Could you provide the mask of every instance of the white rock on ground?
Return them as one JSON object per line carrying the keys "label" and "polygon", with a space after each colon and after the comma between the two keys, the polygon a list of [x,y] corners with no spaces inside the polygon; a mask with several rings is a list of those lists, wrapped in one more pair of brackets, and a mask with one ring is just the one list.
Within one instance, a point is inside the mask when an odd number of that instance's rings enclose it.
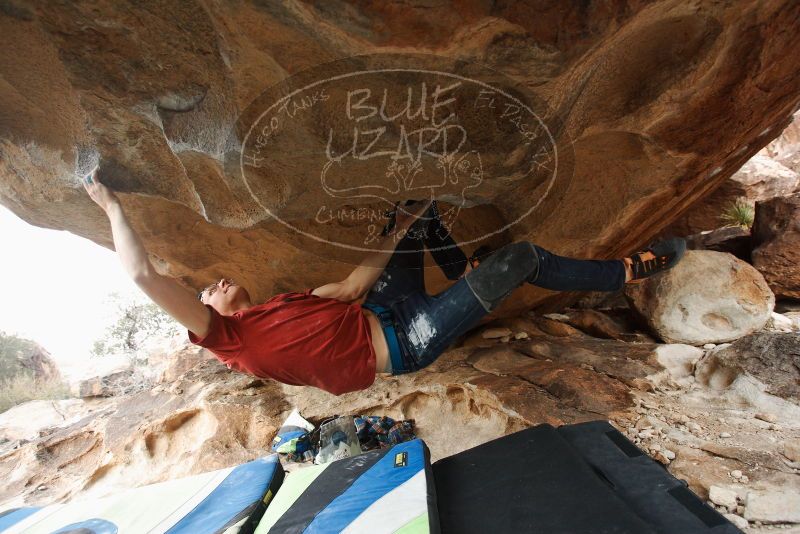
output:
{"label": "white rock on ground", "polygon": [[737,505],[737,495],[736,491],[731,489],[720,486],[712,485],[709,489],[709,500],[715,504],[723,506],[729,510],[735,510]]}
{"label": "white rock on ground", "polygon": [[743,530],[749,527],[749,522],[741,516],[731,513],[727,513],[722,515],[731,522],[738,528]]}
{"label": "white rock on ground", "polygon": [[512,331],[507,328],[490,328],[483,331],[482,336],[485,339],[501,339],[505,337],[509,337],[512,335]]}
{"label": "white rock on ground", "polygon": [[787,488],[779,491],[749,491],[746,496],[744,517],[749,521],[760,521],[764,523],[800,523],[800,493]]}
{"label": "white rock on ground", "polygon": [[765,327],[770,330],[782,332],[792,332],[797,329],[795,323],[791,318],[781,314],[773,312],[770,319]]}
{"label": "white rock on ground", "polygon": [[794,311],[783,313],[783,316],[789,319],[793,322],[795,330],[800,330],[800,311]]}
{"label": "white rock on ground", "polygon": [[757,413],[756,415],[755,413],[755,418],[769,423],[776,423],[778,420],[777,416],[773,414],[769,413]]}
{"label": "white rock on ground", "polygon": [[702,357],[704,353],[702,349],[686,344],[667,344],[665,345],[659,345],[656,349],[656,357],[658,361],[668,372],[674,378],[683,378],[692,375],[694,370],[693,361]]}

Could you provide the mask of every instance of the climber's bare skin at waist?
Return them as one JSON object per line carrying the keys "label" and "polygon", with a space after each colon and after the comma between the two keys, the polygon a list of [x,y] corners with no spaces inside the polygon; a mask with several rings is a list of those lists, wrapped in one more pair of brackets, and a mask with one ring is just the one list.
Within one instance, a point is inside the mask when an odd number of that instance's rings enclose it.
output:
{"label": "climber's bare skin at waist", "polygon": [[376,355],[376,373],[390,372],[391,368],[388,345],[379,320],[377,316],[370,310],[362,308],[362,312],[367,318],[370,324],[372,344]]}

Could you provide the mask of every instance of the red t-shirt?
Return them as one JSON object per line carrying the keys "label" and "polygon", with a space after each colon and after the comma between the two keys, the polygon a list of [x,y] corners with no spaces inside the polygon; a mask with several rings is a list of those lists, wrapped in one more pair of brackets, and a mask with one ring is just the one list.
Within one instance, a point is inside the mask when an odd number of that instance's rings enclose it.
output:
{"label": "red t-shirt", "polygon": [[291,385],[310,385],[337,395],[370,387],[375,378],[376,357],[372,343],[369,322],[362,312],[360,305],[312,295],[313,288],[302,292],[293,292],[276,295],[265,302],[229,316],[220,315],[213,307],[206,305],[212,314],[209,332],[202,338],[187,330],[191,342],[209,349],[229,368],[261,377],[267,377]]}

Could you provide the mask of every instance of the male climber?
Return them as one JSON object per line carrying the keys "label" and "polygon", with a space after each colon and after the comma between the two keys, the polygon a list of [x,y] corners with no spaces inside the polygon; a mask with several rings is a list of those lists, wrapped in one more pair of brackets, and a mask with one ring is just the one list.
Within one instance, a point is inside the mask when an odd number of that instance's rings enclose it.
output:
{"label": "male climber", "polygon": [[[313,386],[337,395],[370,387],[377,373],[403,374],[428,366],[457,338],[478,324],[479,320],[498,306],[514,289],[526,283],[557,291],[612,291],[675,266],[685,251],[685,241],[676,238],[657,242],[645,250],[619,260],[583,260],[558,256],[528,241],[515,242],[496,250],[463,276],[467,261],[448,235],[442,235],[434,204],[427,202],[397,206],[377,252],[369,254],[347,278],[303,291],[279,294],[260,304],[253,303],[246,289],[225,278],[206,288],[196,297],[176,281],[156,273],[137,234],[129,224],[115,194],[97,180],[97,168],[83,180],[89,195],[106,213],[110,221],[115,248],[128,275],[160,307],[188,329],[189,340],[212,351],[229,368],[289,384]],[[413,241],[423,241],[448,278],[459,281],[434,296],[425,293],[422,247]],[[396,242],[394,234],[406,236]],[[363,304],[357,302],[366,294]]]}

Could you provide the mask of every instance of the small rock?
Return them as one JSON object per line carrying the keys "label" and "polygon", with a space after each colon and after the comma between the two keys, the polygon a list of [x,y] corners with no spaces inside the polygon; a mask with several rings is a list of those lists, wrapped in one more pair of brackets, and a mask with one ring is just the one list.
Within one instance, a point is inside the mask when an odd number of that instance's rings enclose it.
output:
{"label": "small rock", "polygon": [[483,331],[482,336],[485,339],[495,339],[502,338],[506,336],[511,336],[512,332],[509,328],[490,328]]}
{"label": "small rock", "polygon": [[569,320],[569,316],[564,314],[556,313],[549,313],[542,316],[546,318],[557,321],[567,321]]}
{"label": "small rock", "polygon": [[500,341],[504,343],[508,343],[510,341],[511,337],[512,336],[502,336],[500,339]]}
{"label": "small rock", "polygon": [[653,459],[664,465],[669,465],[670,461],[661,451],[657,452],[653,455]]}
{"label": "small rock", "polygon": [[667,459],[671,460],[670,461],[675,459],[676,457],[676,453],[668,449],[665,449],[661,451]]}
{"label": "small rock", "polygon": [[653,436],[653,429],[649,428],[639,432],[638,435],[639,438],[649,438]]}
{"label": "small rock", "polygon": [[791,461],[794,462],[800,462],[800,440],[787,440],[783,445],[783,455]]}
{"label": "small rock", "polygon": [[582,369],[591,371],[595,371],[595,369],[594,367],[590,365],[585,363],[581,363],[580,366]]}
{"label": "small rock", "polygon": [[721,486],[712,485],[709,489],[709,498],[713,503],[724,507],[730,510],[735,510],[737,505],[737,495],[735,491]]}
{"label": "small rock", "polygon": [[746,475],[742,475],[741,479],[740,477],[740,482],[743,483],[748,483],[749,481],[749,477]]}
{"label": "small rock", "polygon": [[700,432],[702,431],[702,427],[700,425],[693,421],[689,421],[686,425],[692,433],[693,432]]}
{"label": "small rock", "polygon": [[755,418],[769,423],[776,423],[778,420],[777,416],[773,414],[769,413],[757,413],[756,415],[755,413]]}
{"label": "small rock", "polygon": [[732,437],[730,433],[726,432],[721,432],[719,435],[720,438],[728,438]]}
{"label": "small rock", "polygon": [[638,430],[642,430],[650,428],[653,428],[654,426],[652,422],[647,416],[641,418],[636,422],[635,427]]}
{"label": "small rock", "polygon": [[703,349],[705,349],[707,350],[715,348],[717,345],[713,343],[707,343],[703,345]]}
{"label": "small rock", "polygon": [[734,470],[730,472],[730,476],[735,479],[741,479],[743,474],[742,473],[740,470]]}
{"label": "small rock", "polygon": [[730,513],[726,513],[722,515],[741,530],[743,530],[749,527],[749,522],[741,516],[734,514]]}
{"label": "small rock", "polygon": [[524,339],[528,339],[529,337],[528,333],[523,331],[522,331],[515,334],[514,335],[514,339],[517,340]]}

